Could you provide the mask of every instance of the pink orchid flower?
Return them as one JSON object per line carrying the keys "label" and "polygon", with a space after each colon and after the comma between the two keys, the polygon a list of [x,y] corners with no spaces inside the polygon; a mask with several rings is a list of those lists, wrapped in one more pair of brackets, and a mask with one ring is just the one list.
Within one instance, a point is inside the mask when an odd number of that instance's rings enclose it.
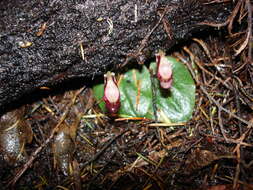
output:
{"label": "pink orchid flower", "polygon": [[159,51],[156,55],[157,71],[157,75],[158,79],[160,82],[160,86],[165,89],[169,89],[172,85],[172,63],[165,57],[165,53],[163,51]]}
{"label": "pink orchid flower", "polygon": [[120,106],[120,92],[115,78],[115,74],[110,72],[106,72],[108,73],[104,75],[104,94],[103,99],[105,102],[106,107],[109,113],[115,113],[119,110]]}

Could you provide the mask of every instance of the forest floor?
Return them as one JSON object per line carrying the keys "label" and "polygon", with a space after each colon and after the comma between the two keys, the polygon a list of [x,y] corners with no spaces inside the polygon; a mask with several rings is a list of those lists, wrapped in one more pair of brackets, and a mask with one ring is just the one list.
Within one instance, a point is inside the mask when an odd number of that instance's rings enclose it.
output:
{"label": "forest floor", "polygon": [[[26,105],[11,113],[12,123],[24,121],[30,125],[21,128],[25,135],[19,137],[22,148],[18,148],[18,158],[13,159],[0,156],[0,174],[2,187],[7,187],[15,186],[19,189],[78,189],[144,189],[205,189],[214,190],[237,189],[253,189],[253,114],[253,105],[252,32],[252,25],[248,24],[237,29],[233,28],[233,34],[227,26],[220,30],[214,30],[207,35],[196,36],[187,42],[178,46],[170,51],[170,55],[187,66],[196,84],[196,103],[191,120],[182,125],[172,124],[162,125],[145,118],[127,118],[111,117],[101,111],[90,87],[85,87],[60,93],[46,97],[30,105]],[[244,19],[252,24],[251,15],[240,12],[234,19]],[[45,87],[44,91],[51,91]],[[2,138],[11,138],[10,135]]]}

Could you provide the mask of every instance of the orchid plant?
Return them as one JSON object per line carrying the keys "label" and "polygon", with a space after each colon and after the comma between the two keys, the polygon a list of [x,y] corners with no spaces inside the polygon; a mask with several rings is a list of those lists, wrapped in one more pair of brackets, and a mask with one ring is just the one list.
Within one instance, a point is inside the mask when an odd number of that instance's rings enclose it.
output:
{"label": "orchid plant", "polygon": [[[122,117],[140,117],[152,119],[156,119],[155,114],[158,116],[158,120],[164,122],[183,122],[190,119],[195,105],[195,85],[190,73],[184,65],[174,58],[167,56],[166,57],[164,52],[160,51],[156,54],[156,62],[151,63],[148,69],[146,65],[143,65],[141,69],[131,69],[120,75],[121,80],[118,83],[114,73],[108,72],[104,78],[104,84],[99,84],[94,86],[93,89],[95,97],[98,101],[102,99],[105,101],[100,101],[99,105],[103,111],[107,111],[111,114],[117,113],[117,116]],[[150,72],[150,70],[156,71],[156,75],[157,79],[151,80],[153,76]],[[152,89],[157,88],[154,95]],[[156,110],[154,110],[154,102],[156,105]]]}

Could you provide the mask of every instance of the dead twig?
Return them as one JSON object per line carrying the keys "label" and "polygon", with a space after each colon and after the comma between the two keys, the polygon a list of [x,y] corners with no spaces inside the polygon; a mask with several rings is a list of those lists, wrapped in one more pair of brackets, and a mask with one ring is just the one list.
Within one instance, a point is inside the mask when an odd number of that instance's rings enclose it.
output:
{"label": "dead twig", "polygon": [[218,109],[218,117],[220,129],[223,136],[226,142],[228,142],[228,139],[226,135],[222,120],[221,113],[221,109]]}
{"label": "dead twig", "polygon": [[207,25],[209,26],[221,28],[222,27],[228,25],[229,34],[232,35],[232,26],[234,19],[238,12],[241,6],[243,1],[241,0],[239,0],[236,5],[232,12],[226,21],[222,23],[218,23],[202,22],[198,24],[201,25]]}
{"label": "dead twig", "polygon": [[244,123],[248,125],[252,124],[252,122],[251,121],[247,121],[233,113],[222,106],[217,102],[219,101],[217,101],[211,96],[210,95],[207,91],[204,86],[200,85],[200,89],[204,92],[211,102],[213,102],[218,108],[219,109],[227,113],[231,116]]}
{"label": "dead twig", "polygon": [[252,129],[253,123],[253,119],[251,119],[251,123],[247,126],[248,129],[244,132],[238,140],[239,142],[236,146],[236,147],[233,152],[236,152],[237,156],[237,162],[238,160],[237,164],[235,176],[233,180],[233,188],[235,188],[238,182],[239,178],[240,170],[241,156],[241,152],[240,147],[242,146],[243,142],[248,134]]}
{"label": "dead twig", "polygon": [[[230,90],[232,90],[230,86],[226,83],[227,81],[228,80],[224,81],[215,75],[213,74],[202,66],[199,61],[193,54],[190,50],[190,49],[186,47],[182,48],[187,52],[196,64],[201,70],[214,78],[220,82],[227,88]],[[197,80],[196,82],[198,82]]]}
{"label": "dead twig", "polygon": [[252,65],[252,7],[250,1],[251,0],[246,0],[246,4],[248,13],[248,31],[249,35],[248,44],[248,58]]}

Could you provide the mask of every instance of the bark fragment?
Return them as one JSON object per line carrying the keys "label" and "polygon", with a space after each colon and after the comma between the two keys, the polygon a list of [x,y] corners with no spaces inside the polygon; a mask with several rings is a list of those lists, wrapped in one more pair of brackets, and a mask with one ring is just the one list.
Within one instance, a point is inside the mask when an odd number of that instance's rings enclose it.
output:
{"label": "bark fragment", "polygon": [[[198,24],[202,22],[211,22],[218,23],[226,20],[233,6],[233,2],[208,4],[209,0],[153,0],[149,1],[139,0],[121,0],[107,1],[103,0],[49,1],[40,1],[36,0],[26,1],[7,0],[5,1],[0,1],[0,103],[1,111],[5,110],[10,104],[31,92],[44,86],[52,86],[71,79],[80,77],[93,78],[104,73],[109,69],[114,69],[121,64],[131,61],[137,61],[142,62],[151,57],[154,57],[156,50],[163,49],[167,50],[176,44],[191,37],[193,33],[205,30],[206,26]],[[80,52],[80,43],[83,47],[83,59]]]}

